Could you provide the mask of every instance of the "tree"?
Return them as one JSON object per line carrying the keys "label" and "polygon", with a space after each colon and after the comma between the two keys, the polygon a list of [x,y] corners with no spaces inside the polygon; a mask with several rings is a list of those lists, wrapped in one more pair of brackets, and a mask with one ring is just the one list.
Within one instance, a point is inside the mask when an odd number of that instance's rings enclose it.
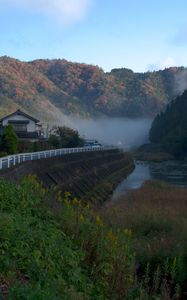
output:
{"label": "tree", "polygon": [[[74,147],[83,146],[83,140],[80,136],[77,130],[75,130],[65,126],[61,127],[56,127],[55,129],[55,133],[54,131],[53,136],[50,136],[49,141],[51,141],[52,145],[56,144],[57,147],[57,140],[59,140],[59,146],[63,148],[67,147],[69,148]],[[57,138],[55,140],[54,138],[54,134]]]}
{"label": "tree", "polygon": [[49,144],[52,145],[53,148],[56,149],[54,148],[59,148],[60,146],[60,138],[57,136],[52,134],[51,136],[50,134],[49,140]]}
{"label": "tree", "polygon": [[75,130],[64,126],[65,127],[60,127],[58,128],[59,134],[61,141],[61,146],[64,147],[76,147],[80,145],[80,137],[78,131]]}
{"label": "tree", "polygon": [[153,143],[159,144],[163,150],[168,152],[174,155],[178,158],[182,157],[187,154],[187,113],[186,115],[187,107],[187,91],[183,91],[185,92],[169,103],[166,108],[163,112],[156,116],[153,122],[149,133],[150,141]]}
{"label": "tree", "polygon": [[19,141],[17,136],[12,126],[10,125],[8,125],[4,127],[4,132],[2,138],[1,147],[2,145],[2,150],[7,152],[9,154],[13,154],[17,153],[18,149]]}

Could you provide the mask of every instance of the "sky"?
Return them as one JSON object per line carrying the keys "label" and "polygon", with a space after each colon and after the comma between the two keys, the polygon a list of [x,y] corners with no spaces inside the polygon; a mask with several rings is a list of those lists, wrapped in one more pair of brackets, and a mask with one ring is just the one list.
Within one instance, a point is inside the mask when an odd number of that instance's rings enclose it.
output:
{"label": "sky", "polygon": [[136,72],[152,71],[166,68],[172,66],[187,66],[187,20],[186,16],[187,8],[187,0],[0,0],[0,56],[7,55],[24,61],[28,61],[41,58],[48,59],[60,58],[75,62],[86,63],[100,66],[106,71],[110,71],[111,69],[124,67],[129,68]]}

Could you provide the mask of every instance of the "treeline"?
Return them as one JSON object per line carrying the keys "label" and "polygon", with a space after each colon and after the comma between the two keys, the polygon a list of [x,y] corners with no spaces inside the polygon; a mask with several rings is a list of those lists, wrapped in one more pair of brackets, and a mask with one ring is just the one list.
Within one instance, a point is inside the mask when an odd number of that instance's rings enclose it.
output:
{"label": "treeline", "polygon": [[2,130],[2,134],[0,137],[0,157],[18,153],[23,153],[41,151],[50,150],[54,149],[65,148],[82,147],[84,144],[84,140],[80,136],[78,131],[71,128],[65,126],[61,127],[57,126],[53,128],[49,136],[49,138],[36,140],[37,141],[21,140],[19,139],[16,133],[11,125],[6,125]]}
{"label": "treeline", "polygon": [[179,96],[167,106],[166,110],[161,113],[157,115],[152,124],[150,132],[150,141],[153,143],[160,144],[161,148],[166,151],[173,154],[177,157],[181,157],[187,154],[187,91],[183,91],[185,92],[180,96]]}

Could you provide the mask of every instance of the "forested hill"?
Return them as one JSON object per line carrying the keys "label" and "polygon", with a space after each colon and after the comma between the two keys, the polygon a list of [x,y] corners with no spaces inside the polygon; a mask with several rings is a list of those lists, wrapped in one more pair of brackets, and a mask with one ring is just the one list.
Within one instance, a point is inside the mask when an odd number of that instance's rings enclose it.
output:
{"label": "forested hill", "polygon": [[136,73],[127,69],[114,69],[110,73],[106,73],[100,68],[96,66],[69,62],[65,60],[38,60],[31,62],[24,62],[8,57],[0,57],[0,114],[1,116],[18,108],[24,109],[25,111],[42,119],[56,119],[57,114],[63,113],[67,115],[72,114],[85,117],[94,117],[104,115],[114,117],[133,117],[152,116],[159,112],[176,94],[176,77],[184,73],[185,68],[171,68],[156,72]]}
{"label": "forested hill", "polygon": [[150,140],[152,143],[161,144],[162,149],[173,154],[177,157],[183,156],[187,154],[187,90],[182,95],[178,97],[168,105],[165,111],[157,115],[153,122],[150,132]]}

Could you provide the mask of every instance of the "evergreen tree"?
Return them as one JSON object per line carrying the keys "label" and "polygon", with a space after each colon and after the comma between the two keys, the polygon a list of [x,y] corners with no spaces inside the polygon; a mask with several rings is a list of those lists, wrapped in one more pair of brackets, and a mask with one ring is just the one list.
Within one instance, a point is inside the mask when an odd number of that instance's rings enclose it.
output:
{"label": "evergreen tree", "polygon": [[2,145],[2,150],[7,152],[9,154],[13,154],[17,153],[18,149],[19,141],[17,136],[12,126],[10,125],[8,125],[4,127],[4,132],[2,138],[1,147]]}
{"label": "evergreen tree", "polygon": [[165,111],[156,116],[152,124],[149,135],[152,143],[158,144],[166,151],[173,154],[177,157],[184,156],[187,152],[187,91],[183,91],[185,92],[180,96],[179,96],[174,100],[167,106]]}

